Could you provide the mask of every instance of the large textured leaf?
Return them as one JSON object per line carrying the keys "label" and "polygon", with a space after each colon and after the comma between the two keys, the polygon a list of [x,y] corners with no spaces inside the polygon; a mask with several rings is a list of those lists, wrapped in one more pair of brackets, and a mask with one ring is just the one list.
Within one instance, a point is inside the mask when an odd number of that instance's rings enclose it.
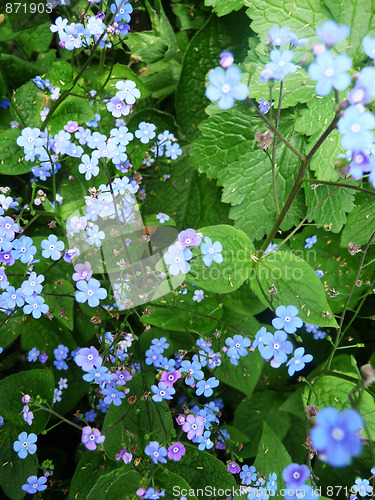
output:
{"label": "large textured leaf", "polygon": [[[179,82],[176,91],[176,111],[178,120],[185,134],[190,138],[196,138],[199,133],[197,126],[206,117],[204,109],[210,103],[205,94],[205,81],[209,70],[218,66],[220,60],[219,56],[221,51],[228,50],[233,52],[237,62],[242,62],[246,55],[250,33],[248,22],[245,15],[233,14],[224,18],[220,19],[213,15],[203,27],[192,38],[186,50]],[[233,2],[221,2],[228,9]]]}
{"label": "large textured leaf", "polygon": [[[40,112],[44,106],[44,99],[45,95],[43,91],[38,88],[33,82],[30,81],[21,86],[12,97],[12,103],[11,112],[13,119],[19,123],[24,127],[41,127],[42,121],[41,122]],[[24,149],[19,148],[21,152]]]}
{"label": "large textured leaf", "polygon": [[[330,309],[322,283],[310,265],[301,258],[296,256],[289,252],[279,251],[263,256],[254,269],[254,273],[251,279],[251,285],[253,290],[265,304],[270,303],[265,297],[269,297],[268,292],[273,284],[278,290],[276,294],[272,296],[272,303],[274,307],[281,305],[295,305],[299,310],[299,316],[305,322],[322,326],[338,326]],[[329,312],[331,318],[325,313]]]}
{"label": "large textured leaf", "polygon": [[18,175],[30,172],[30,170],[33,164],[24,160],[24,154],[23,149],[18,146],[16,142],[17,139],[20,135],[20,131],[16,129],[9,129],[1,132],[0,137],[0,174],[7,175]]}
{"label": "large textured leaf", "polygon": [[258,452],[254,464],[255,468],[261,475],[265,475],[267,477],[272,473],[276,473],[279,481],[282,481],[281,477],[283,469],[289,465],[292,461],[290,456],[280,439],[277,428],[271,428],[265,421],[264,423],[263,430],[259,445]]}
{"label": "large textured leaf", "polygon": [[362,39],[365,35],[374,34],[375,16],[375,4],[374,0],[324,0],[324,4],[330,9],[334,20],[341,24],[346,24],[351,28],[350,36],[338,47],[338,51],[341,47],[348,52],[353,59],[355,63],[362,61],[365,56],[362,47]]}
{"label": "large textured leaf", "polygon": [[334,117],[335,113],[334,109],[335,101],[333,96],[319,97],[321,96],[316,96],[308,102],[306,108],[302,109],[295,123],[295,129],[302,134],[310,136],[315,135],[322,132]]}
{"label": "large textured leaf", "polygon": [[57,134],[66,125],[68,121],[73,120],[83,125],[87,122],[94,118],[94,114],[93,107],[89,103],[89,102],[82,98],[71,96],[61,103],[53,114],[48,124],[47,128],[51,134]]}
{"label": "large textured leaf", "polygon": [[[346,222],[347,216],[354,208],[354,203],[355,191],[348,188],[338,188],[334,194],[333,194],[317,208],[313,212],[308,219],[309,222],[314,221],[315,223],[327,226],[331,224],[330,228],[332,232],[338,233]],[[305,183],[304,188],[307,208],[309,212],[328,195],[335,189],[335,186],[325,185],[320,185],[313,190],[310,183]],[[307,174],[309,178],[315,178],[311,171]]]}
{"label": "large textured leaf", "polygon": [[362,193],[356,198],[356,206],[350,214],[349,214],[346,225],[343,231],[341,239],[341,245],[346,247],[351,242],[358,245],[366,244],[375,230],[375,197],[371,196],[363,196]]}
{"label": "large textured leaf", "polygon": [[[203,234],[203,242],[205,237],[209,237],[213,243],[218,240],[222,245],[223,263],[217,264],[214,260],[208,268],[204,263],[202,257],[192,258],[190,274],[195,285],[209,291],[217,293],[227,293],[235,290],[242,285],[249,275],[252,264],[251,256],[254,251],[254,247],[248,236],[244,232],[227,225],[220,225],[202,228],[198,231]],[[193,255],[197,256],[201,255],[200,249],[194,248]]]}
{"label": "large textured leaf", "polygon": [[168,465],[168,470],[182,477],[191,487],[196,493],[197,499],[202,500],[208,498],[204,493],[205,487],[216,487],[216,492],[220,489],[231,489],[236,487],[236,483],[232,475],[228,473],[227,468],[222,462],[217,459],[211,454],[205,451],[199,451],[196,446],[188,444],[184,444],[186,449],[186,453],[179,462],[174,462],[170,461]]}
{"label": "large textured leaf", "polygon": [[[290,243],[291,248],[297,255],[301,257],[315,270],[319,269],[324,272],[324,276],[320,279],[329,298],[328,290],[335,290],[339,295],[328,299],[329,304],[335,314],[342,311],[346,301],[348,292],[354,281],[360,262],[362,254],[350,255],[348,250],[340,247],[340,236],[314,227],[308,226],[302,232],[297,234],[291,238]],[[365,285],[355,287],[349,307],[352,308],[364,292]],[[373,267],[364,268],[360,276],[360,280],[364,283],[368,280],[372,280]],[[305,239],[314,235],[317,235],[317,243],[310,249],[305,249]]]}
{"label": "large textured leaf", "polygon": [[222,16],[226,15],[235,10],[241,9],[244,5],[244,0],[205,0],[205,5],[212,7],[214,11],[218,16]]}
{"label": "large textured leaf", "polygon": [[[331,181],[336,181],[340,178],[339,173],[334,166],[334,162],[338,159],[338,155],[345,153],[344,149],[341,147],[340,142],[341,136],[337,130],[334,130],[324,142],[315,154],[312,159],[309,166],[311,170],[315,171],[316,178],[320,180]],[[320,134],[317,134],[312,136],[308,144],[307,149],[310,150],[316,142]]]}

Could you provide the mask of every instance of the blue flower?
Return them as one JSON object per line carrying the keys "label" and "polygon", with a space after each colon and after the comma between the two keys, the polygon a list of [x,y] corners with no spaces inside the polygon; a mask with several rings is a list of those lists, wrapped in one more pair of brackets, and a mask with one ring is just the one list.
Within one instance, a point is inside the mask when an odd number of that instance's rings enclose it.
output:
{"label": "blue flower", "polygon": [[194,380],[202,380],[204,376],[203,372],[201,369],[201,365],[197,362],[195,361],[191,362],[187,360],[184,360],[181,364],[181,365],[180,369],[181,373],[187,373],[187,375],[185,379],[185,383],[190,386],[191,385],[196,381]]}
{"label": "blue flower", "polygon": [[220,53],[220,65],[223,69],[227,69],[232,65],[234,61],[234,57],[232,53],[233,52],[226,51],[224,51]]}
{"label": "blue flower", "polygon": [[269,473],[269,482],[268,480],[266,487],[268,491],[272,490],[275,492],[276,492],[278,488],[277,483],[277,475],[274,471],[273,473]]}
{"label": "blue flower", "polygon": [[263,339],[265,334],[268,333],[266,328],[265,327],[261,327],[258,331],[255,336],[255,340],[253,342],[252,347],[254,350],[257,346],[259,350],[261,348],[264,346]]}
{"label": "blue flower", "polygon": [[164,263],[168,266],[168,270],[171,276],[176,276],[181,273],[186,274],[190,271],[190,262],[186,262],[192,258],[192,252],[187,248],[181,250],[175,245],[171,245],[168,250],[164,255]]}
{"label": "blue flower", "polygon": [[281,27],[277,26],[272,26],[274,27],[271,27],[268,33],[270,39],[270,43],[275,46],[279,47],[289,43],[291,41],[291,37],[292,33],[291,33],[289,28],[285,26]]}
{"label": "blue flower", "polygon": [[360,150],[367,150],[368,146],[373,142],[373,133],[370,131],[375,128],[375,116],[370,112],[363,112],[356,106],[350,106],[344,111],[344,116],[339,119],[338,124],[338,130],[342,136],[340,144],[344,149],[357,151]]}
{"label": "blue flower", "polygon": [[35,475],[33,476],[29,476],[27,479],[27,483],[26,483],[22,485],[22,490],[25,491],[30,494],[34,494],[38,492],[44,491],[47,487],[46,483],[47,481],[47,477],[43,476],[39,478],[38,479]]}
{"label": "blue flower", "polygon": [[333,88],[339,91],[344,90],[351,84],[351,76],[346,73],[351,67],[351,58],[345,54],[340,54],[335,59],[331,52],[328,50],[317,56],[316,61],[311,64],[308,69],[308,72],[311,79],[317,82],[315,89],[317,94],[321,96],[325,96],[329,94]]}
{"label": "blue flower", "polygon": [[135,137],[139,139],[143,144],[147,144],[150,140],[154,139],[156,135],[155,131],[156,127],[155,125],[151,123],[147,123],[143,121],[143,122],[139,123],[138,130],[135,131]]}
{"label": "blue flower", "polygon": [[346,25],[337,25],[337,23],[331,20],[327,20],[322,26],[316,28],[316,33],[318,37],[326,46],[331,47],[347,38],[350,34],[350,27]]}
{"label": "blue flower", "polygon": [[156,215],[156,219],[159,220],[160,223],[163,224],[166,222],[168,222],[170,218],[167,214],[161,213],[160,213]]}
{"label": "blue flower", "polygon": [[306,464],[300,465],[296,463],[292,463],[285,468],[282,473],[282,477],[286,484],[287,488],[292,488],[302,486],[305,482],[310,476],[310,470]]}
{"label": "blue flower", "polygon": [[204,397],[210,397],[213,393],[213,388],[217,387],[219,385],[219,381],[214,377],[210,377],[207,381],[203,380],[198,381],[196,385],[197,388],[196,393],[199,396],[204,395]]}
{"label": "blue flower", "polygon": [[320,339],[324,339],[326,336],[326,332],[318,330],[317,332],[313,334],[314,339],[316,340]]}
{"label": "blue flower", "polygon": [[198,436],[196,442],[199,443],[198,448],[201,452],[202,451],[206,449],[210,449],[213,447],[214,443],[210,440],[211,432],[208,430],[207,430],[200,436]]}
{"label": "blue flower", "polygon": [[201,244],[200,249],[203,255],[203,261],[206,266],[210,267],[213,261],[219,264],[223,263],[223,257],[221,253],[222,251],[222,244],[218,241],[212,243],[211,239],[206,236],[203,243]]}
{"label": "blue flower", "polygon": [[28,434],[25,432],[23,432],[18,435],[18,440],[13,443],[13,449],[18,455],[19,459],[25,459],[28,454],[33,455],[36,451],[37,447],[36,444],[37,438],[36,434],[32,433]]}
{"label": "blue flower", "polygon": [[83,303],[87,301],[90,307],[96,307],[99,305],[99,301],[105,299],[107,296],[107,291],[103,288],[101,288],[99,280],[92,278],[88,282],[85,280],[81,280],[76,283],[77,290],[75,293],[75,300],[80,303]]}
{"label": "blue flower", "polygon": [[318,277],[321,278],[324,276],[324,272],[320,270],[317,270],[315,271]]}
{"label": "blue flower", "polygon": [[112,385],[108,385],[105,389],[102,389],[102,393],[105,395],[104,402],[104,403],[110,405],[112,402],[115,406],[119,406],[123,403],[122,402],[121,400],[125,397],[124,393],[118,390],[113,386]]}
{"label": "blue flower", "polygon": [[355,480],[355,484],[352,487],[352,491],[353,491],[363,497],[367,497],[368,495],[372,495],[373,491],[373,489],[371,485],[370,484],[369,480],[365,479],[358,478]]}
{"label": "blue flower", "polygon": [[88,422],[94,422],[94,421],[97,416],[97,412],[96,414],[95,410],[91,409],[85,413],[85,420]]}
{"label": "blue flower", "polygon": [[128,0],[123,1],[121,0],[116,0],[114,1],[116,2],[111,5],[111,13],[114,14],[117,12],[116,16],[114,20],[116,22],[124,21],[129,23],[130,19],[130,15],[133,11],[133,7],[132,6],[128,1]]}
{"label": "blue flower", "polygon": [[204,299],[204,294],[203,290],[195,290],[194,292],[193,301],[200,302]]}
{"label": "blue flower", "polygon": [[287,362],[288,372],[290,376],[293,376],[296,371],[300,371],[305,368],[305,363],[311,362],[313,358],[313,356],[309,354],[305,354],[304,355],[305,351],[303,347],[300,347],[296,349],[294,353],[294,357],[292,358]]}
{"label": "blue flower", "polygon": [[42,314],[47,314],[49,307],[41,296],[26,296],[25,299],[27,304],[23,306],[23,311],[26,315],[31,313],[34,319],[39,319]]}
{"label": "blue flower", "polygon": [[264,69],[261,73],[259,80],[261,82],[267,81],[271,79],[279,81],[282,81],[286,75],[295,73],[298,67],[290,61],[295,57],[293,52],[289,50],[286,50],[282,52],[278,49],[273,49],[270,54],[271,62],[267,63]]}
{"label": "blue flower", "polygon": [[86,229],[87,241],[88,245],[94,245],[98,248],[102,246],[102,244],[101,240],[105,239],[105,234],[104,232],[99,230],[99,226],[95,224],[93,226]]}
{"label": "blue flower", "polygon": [[293,349],[293,346],[291,342],[287,340],[287,333],[281,330],[277,330],[274,334],[267,332],[263,337],[263,346],[258,348],[262,357],[267,360],[273,358],[270,365],[276,368],[287,361],[287,354],[291,353]]}
{"label": "blue flower", "polygon": [[163,382],[159,382],[158,386],[154,385],[151,386],[151,389],[154,393],[153,397],[152,395],[152,400],[156,402],[160,402],[165,399],[168,400],[172,400],[173,396],[176,392],[176,391],[173,387],[169,387]]}
{"label": "blue flower", "polygon": [[291,305],[286,307],[282,305],[277,308],[275,312],[277,317],[272,320],[272,325],[279,330],[284,329],[288,333],[294,333],[298,328],[302,327],[303,323],[301,319],[297,316],[298,310],[295,306]]}
{"label": "blue flower", "polygon": [[206,89],[206,95],[209,100],[213,102],[218,101],[218,108],[225,110],[230,109],[234,104],[235,100],[243,101],[248,97],[249,89],[247,85],[241,82],[241,77],[242,75],[240,69],[236,66],[231,66],[226,70],[221,68],[217,68],[209,72],[209,79],[210,85]]}
{"label": "blue flower", "polygon": [[251,341],[247,338],[245,338],[241,335],[234,335],[233,339],[229,337],[225,340],[225,344],[231,349],[228,350],[233,349],[237,351],[240,356],[245,356],[249,353],[248,349],[251,345]]}
{"label": "blue flower", "polygon": [[38,357],[40,353],[40,351],[35,347],[33,347],[28,353],[28,360],[29,362],[33,362],[37,361]]}
{"label": "blue flower", "polygon": [[151,459],[156,465],[158,462],[163,463],[167,463],[166,459],[163,457],[167,456],[167,450],[164,446],[160,446],[159,442],[153,441],[146,446],[144,451],[146,455],[150,456]]}
{"label": "blue flower", "polygon": [[314,235],[311,237],[306,239],[305,242],[306,243],[304,247],[305,249],[309,249],[312,248],[313,244],[315,244],[317,241],[317,237],[318,236]]}
{"label": "blue flower", "polygon": [[124,126],[120,126],[119,128],[115,128],[110,131],[110,142],[112,142],[117,145],[118,144],[122,144],[120,145],[126,146],[132,141],[134,137],[132,133],[128,131],[128,128]]}
{"label": "blue flower", "polygon": [[94,156],[93,155],[91,159],[88,154],[84,154],[81,158],[82,162],[78,167],[78,169],[81,174],[85,174],[85,178],[86,180],[90,180],[92,176],[96,177],[99,173],[100,170],[98,164],[98,157]]}
{"label": "blue flower", "polygon": [[256,469],[254,466],[243,465],[245,466],[242,466],[242,470],[240,473],[240,478],[245,485],[250,485],[253,480],[254,482],[257,478]]}
{"label": "blue flower", "polygon": [[369,37],[371,36],[366,35],[363,39],[362,42],[363,48],[367,56],[375,60],[375,38]]}
{"label": "blue flower", "polygon": [[264,100],[266,99],[261,98],[258,102],[260,112],[264,114],[267,113],[273,104],[273,102],[271,105],[270,101]]}
{"label": "blue flower", "polygon": [[100,367],[94,367],[87,372],[82,378],[87,382],[92,382],[96,384],[100,384],[100,383],[113,380],[111,374],[106,367],[102,366],[98,366]]}
{"label": "blue flower", "polygon": [[28,264],[33,260],[33,256],[36,254],[37,250],[33,244],[33,240],[30,237],[22,235],[19,239],[13,241],[13,249],[11,252],[12,257],[17,260],[19,260],[24,264]]}
{"label": "blue flower", "polygon": [[171,158],[171,160],[176,160],[178,156],[182,155],[182,151],[178,143],[177,142],[173,142],[175,143],[166,144],[165,156],[169,158]]}
{"label": "blue flower", "polygon": [[370,156],[367,152],[359,151],[353,151],[352,153],[349,171],[349,174],[355,179],[360,179],[365,173],[372,172],[375,168],[375,156]]}
{"label": "blue flower", "polygon": [[62,359],[58,359],[60,360],[55,360],[53,363],[55,366],[57,370],[68,370],[68,366],[66,362]]}
{"label": "blue flower", "polygon": [[48,239],[41,241],[41,246],[42,250],[43,248],[42,255],[45,259],[50,258],[55,261],[59,260],[61,257],[61,253],[65,247],[64,242],[58,241],[57,236],[52,234],[48,236]]}
{"label": "blue flower", "polygon": [[316,417],[316,424],[311,431],[310,437],[313,446],[320,454],[320,458],[333,467],[344,467],[350,464],[351,458],[360,455],[362,448],[362,442],[358,433],[364,424],[362,417],[357,411],[349,408],[345,409],[340,413],[336,408],[330,407],[326,407],[319,411]]}
{"label": "blue flower", "polygon": [[127,80],[125,81],[118,81],[116,84],[116,88],[118,89],[117,96],[128,104],[131,105],[135,103],[136,99],[140,98],[141,95],[139,90],[136,87],[135,81]]}

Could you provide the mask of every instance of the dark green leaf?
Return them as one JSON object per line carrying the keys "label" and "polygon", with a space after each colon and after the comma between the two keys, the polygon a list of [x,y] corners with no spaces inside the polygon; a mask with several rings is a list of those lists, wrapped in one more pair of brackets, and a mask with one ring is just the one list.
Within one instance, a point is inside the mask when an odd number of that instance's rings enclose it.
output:
{"label": "dark green leaf", "polygon": [[23,148],[20,148],[16,143],[17,137],[20,136],[20,131],[16,129],[10,129],[5,131],[1,132],[0,137],[0,173],[4,175],[18,175],[30,172],[33,163],[24,161],[24,157]]}
{"label": "dark green leaf", "polygon": [[93,108],[85,98],[70,96],[61,103],[53,114],[47,126],[49,132],[54,135],[58,133],[70,120],[78,122],[80,124],[84,124],[94,118],[94,113]]}
{"label": "dark green leaf", "polygon": [[365,196],[361,193],[356,199],[356,206],[348,216],[347,222],[342,233],[340,245],[347,247],[351,242],[357,245],[363,245],[367,243],[375,230],[375,197],[371,196]]}

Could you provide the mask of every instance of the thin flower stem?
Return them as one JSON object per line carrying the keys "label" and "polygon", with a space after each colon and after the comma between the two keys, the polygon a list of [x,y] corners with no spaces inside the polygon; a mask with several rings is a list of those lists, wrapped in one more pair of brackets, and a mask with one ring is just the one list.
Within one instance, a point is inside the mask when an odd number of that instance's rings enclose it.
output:
{"label": "thin flower stem", "polygon": [[302,182],[308,182],[313,184],[322,185],[329,185],[347,188],[359,191],[364,192],[373,196],[375,196],[375,191],[368,190],[364,188],[358,187],[360,186],[355,186],[348,184],[339,182],[335,182],[320,180],[304,178]]}
{"label": "thin flower stem", "polygon": [[82,432],[82,427],[72,422],[53,410],[49,408],[39,404],[35,403],[35,407],[36,406],[41,409],[52,414],[61,420],[78,429]]}
{"label": "thin flower stem", "polygon": [[339,325],[337,332],[335,343],[330,355],[327,361],[327,369],[330,369],[333,358],[338,347],[343,337],[343,333],[342,329],[346,313],[348,309],[351,298],[362,269],[367,252],[372,242],[375,237],[375,231],[374,231],[367,243],[365,248],[355,277],[352,285],[342,313]]}
{"label": "thin flower stem", "polygon": [[[273,180],[274,193],[275,199],[276,215],[279,216],[280,214],[280,208],[279,204],[277,191],[276,172],[276,159],[277,139],[278,138],[274,137],[273,144],[272,158]],[[280,117],[281,109],[281,105],[283,97],[282,95],[283,87],[283,83],[281,80],[278,106],[275,123],[276,129],[278,129]],[[272,110],[272,99],[270,102]]]}
{"label": "thin flower stem", "polygon": [[305,161],[305,156],[296,149],[278,130],[260,111],[251,98],[247,98],[246,101],[255,111],[260,118],[265,122],[269,129],[273,131],[275,135],[277,135],[294,154],[303,161],[304,159]]}

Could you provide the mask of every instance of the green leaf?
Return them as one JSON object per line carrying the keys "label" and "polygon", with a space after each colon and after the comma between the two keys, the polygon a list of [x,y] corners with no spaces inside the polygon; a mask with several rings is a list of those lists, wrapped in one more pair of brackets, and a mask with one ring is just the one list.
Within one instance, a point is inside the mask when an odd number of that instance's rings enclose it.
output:
{"label": "green leaf", "polygon": [[340,46],[348,53],[357,64],[364,59],[365,55],[362,46],[362,40],[365,35],[369,35],[374,33],[375,15],[375,2],[372,0],[324,0],[324,4],[330,9],[334,20],[341,24],[349,25],[350,29],[350,36],[336,48],[340,51]]}
{"label": "green leaf", "polygon": [[[345,153],[344,149],[340,146],[341,134],[336,130],[334,130],[323,143],[313,157],[309,166],[311,170],[315,171],[316,179],[328,181],[336,181],[340,178],[339,173],[334,166],[334,162],[338,159],[338,155]],[[310,150],[315,144],[320,134],[312,136],[306,148]]]}
{"label": "green leaf", "polygon": [[12,423],[20,432],[24,431],[31,432],[38,434],[44,429],[50,417],[49,413],[41,410],[34,413],[34,418],[31,427],[25,422],[22,416],[22,409],[24,405],[21,400],[24,394],[29,394],[33,400],[38,395],[47,400],[48,405],[52,404],[54,388],[54,378],[51,370],[35,369],[11,375],[0,381],[0,413],[3,417],[5,422]]}
{"label": "green leaf", "polygon": [[259,34],[261,39],[264,44],[268,39],[268,32],[271,27],[275,25],[281,26],[285,25],[300,38],[307,37],[311,43],[316,40],[315,28],[331,18],[330,12],[325,6],[322,0],[299,0],[298,4],[293,0],[286,0],[282,2],[278,0],[245,0],[245,5],[249,7],[247,14],[252,21],[251,26],[252,30]]}
{"label": "green leaf", "polygon": [[22,500],[26,494],[22,489],[22,485],[26,483],[29,476],[37,474],[38,469],[37,460],[35,460],[35,455],[29,455],[24,459],[19,459],[18,455],[13,450],[13,444],[18,438],[19,432],[13,428],[8,429],[3,429],[0,433],[0,459],[1,463],[0,472],[0,483],[3,493],[12,500]]}
{"label": "green leaf", "polygon": [[[251,398],[247,398],[239,404],[235,410],[233,425],[239,429],[249,437],[250,441],[244,445],[243,449],[240,455],[246,458],[256,456],[260,439],[263,431],[263,424],[266,423],[272,428],[277,428],[279,440],[284,437],[289,427],[290,418],[288,414],[279,410],[284,400],[284,396],[279,392],[268,390],[267,391],[257,392],[253,393]],[[258,471],[262,474],[264,472]]]}
{"label": "green leaf", "polygon": [[[13,118],[23,126],[28,127],[40,127],[42,123],[40,116],[40,112],[44,107],[44,102],[45,94],[31,81],[20,87],[12,98],[12,104],[11,111]],[[23,152],[23,147],[19,149]]]}
{"label": "green leaf", "polygon": [[128,33],[126,42],[132,53],[133,58],[136,60],[141,60],[148,64],[162,59],[167,49],[167,45],[159,36],[155,36],[152,32],[143,31],[143,32]]}
{"label": "green leaf", "polygon": [[149,440],[154,440],[160,442],[166,442],[165,431],[169,440],[173,426],[172,419],[169,408],[166,402],[156,403],[149,398],[145,402],[142,398],[142,395],[149,390],[149,384],[144,381],[142,376],[138,376],[126,384],[130,391],[129,396],[136,396],[137,400],[134,404],[129,403],[129,399],[124,399],[120,406],[111,405],[105,417],[103,428],[109,429],[106,433],[106,439],[104,443],[104,447],[107,454],[110,458],[114,459],[122,442],[127,443],[131,440],[132,444],[137,443],[139,447],[143,449]]}
{"label": "green leaf", "polygon": [[[208,268],[200,257],[192,259],[190,272],[195,285],[209,291],[217,293],[226,293],[237,289],[248,277],[252,264],[251,256],[254,252],[254,246],[246,234],[239,230],[227,225],[220,225],[202,228],[198,231],[203,234],[203,243],[205,237],[209,237],[214,242],[219,241],[222,245],[223,249],[222,254],[224,259],[222,263],[218,264],[214,261]],[[199,249],[195,248],[192,254],[197,256],[201,254]]]}
{"label": "green leaf", "polygon": [[83,124],[88,121],[94,118],[94,112],[93,108],[85,98],[70,96],[60,104],[53,114],[47,126],[49,132],[54,135],[58,133],[70,120],[78,122],[79,124]]}
{"label": "green leaf", "polygon": [[0,174],[7,175],[18,175],[30,172],[33,163],[24,161],[24,157],[23,148],[20,148],[16,143],[17,138],[21,135],[19,129],[8,129],[0,133]]}
{"label": "green leaf", "polygon": [[[173,492],[180,492],[184,489],[188,491],[192,489],[190,485],[180,476],[167,470],[157,474],[156,473],[155,480],[158,485],[159,489],[165,489],[165,500],[175,500],[177,494]],[[197,496],[189,494],[189,500],[197,500]],[[114,498],[113,500],[118,500]]]}
{"label": "green leaf", "polygon": [[263,365],[263,360],[259,353],[254,351],[247,354],[247,356],[241,357],[238,361],[238,365],[236,366],[232,364],[227,356],[222,357],[222,364],[215,370],[215,376],[222,382],[244,393],[249,397],[252,395],[261,373]]}
{"label": "green leaf", "polygon": [[188,227],[197,227],[229,222],[228,213],[229,209],[228,206],[220,202],[221,194],[221,189],[217,187],[216,182],[208,180],[205,175],[201,175],[192,167],[188,153],[190,151],[186,151],[186,155],[175,161],[171,173],[171,178],[165,183],[158,171],[152,180],[145,177],[148,195],[145,202],[145,212],[148,213],[159,211],[170,214],[174,213],[174,218],[178,230],[182,230]]}
{"label": "green leaf", "polygon": [[148,307],[152,309],[152,314],[142,317],[143,324],[150,324],[167,330],[186,331],[186,327],[191,331],[202,333],[209,331],[217,325],[215,318],[221,319],[222,314],[222,307],[216,296],[210,297],[206,297],[199,303],[193,301],[194,287],[187,287],[189,292],[185,295],[181,295],[175,296],[170,294],[155,302],[151,302]]}
{"label": "green leaf", "polygon": [[352,212],[348,216],[347,222],[342,233],[340,245],[346,247],[352,242],[357,245],[362,245],[367,243],[375,230],[375,197],[371,196],[366,196],[361,194],[356,199],[356,205]]}
{"label": "green leaf", "polygon": [[69,500],[87,500],[87,497],[90,491],[95,485],[100,476],[107,474],[117,467],[117,463],[105,459],[105,455],[97,451],[86,451],[80,460],[77,466],[70,485],[69,494]]}
{"label": "green leaf", "polygon": [[122,474],[114,481],[110,485],[104,496],[92,496],[92,500],[96,500],[98,498],[103,498],[106,500],[117,500],[123,496],[126,491],[126,496],[135,495],[135,494],[140,485],[142,478],[136,471],[132,470]]}
{"label": "green leaf", "polygon": [[[302,232],[295,235],[290,239],[290,245],[294,253],[305,260],[314,270],[319,269],[323,271],[324,275],[321,280],[328,297],[328,289],[334,290],[340,294],[328,299],[330,307],[334,313],[341,313],[347,300],[347,295],[351,286],[355,279],[357,271],[359,267],[362,256],[361,254],[354,255],[350,255],[347,249],[340,248],[340,236],[315,227],[307,226]],[[349,304],[349,308],[353,308],[364,292],[363,287],[356,286],[354,290],[351,300]],[[359,278],[364,282],[368,280],[372,280],[373,269],[368,268],[364,268]],[[304,249],[305,239],[314,235],[317,235],[317,243],[310,249]]]}
{"label": "green leaf", "polygon": [[[198,124],[207,117],[204,110],[210,102],[205,95],[205,82],[208,72],[219,65],[219,56],[221,51],[226,50],[232,51],[237,61],[241,61],[245,58],[248,47],[248,39],[251,34],[245,15],[233,14],[222,19],[212,15],[207,22],[192,38],[185,52],[180,79],[176,91],[175,102],[177,118],[185,134],[190,138],[194,138],[199,135]],[[221,2],[228,6],[234,2]]]}
{"label": "green leaf", "polygon": [[[350,213],[354,208],[354,204],[355,190],[340,187],[321,204],[313,212],[309,217],[308,221],[327,226],[331,225],[330,230],[335,233],[340,232],[347,219],[347,213]],[[304,183],[304,188],[306,203],[308,212],[315,208],[319,203],[335,190],[335,186],[325,185],[320,185],[313,190],[310,183]],[[314,174],[310,173],[307,177],[314,178]]]}
{"label": "green leaf", "polygon": [[149,90],[142,81],[128,66],[117,63],[113,66],[110,76],[109,74],[109,70],[103,73],[103,74],[99,79],[100,84],[102,85],[105,83],[103,90],[111,96],[115,94],[119,90],[115,88],[117,82],[123,80],[132,80],[136,85],[141,94],[140,100],[146,98],[151,94]]}
{"label": "green leaf", "polygon": [[[282,470],[286,467],[293,461],[280,439],[278,426],[269,426],[266,421],[264,423],[263,430],[259,445],[258,452],[254,464],[254,466],[259,473],[268,477],[270,473],[276,472],[279,481],[283,484],[282,477]],[[276,434],[273,429],[277,430]]]}
{"label": "green leaf", "polygon": [[[68,330],[73,330],[74,324],[73,314],[74,294],[74,288],[71,282],[65,279],[61,279],[53,283],[49,283],[44,287],[43,291],[52,295],[46,295],[45,300],[46,303],[49,307],[49,313],[53,314],[54,318],[64,326],[70,329]],[[62,295],[70,295],[68,297]]]}
{"label": "green leaf", "polygon": [[244,283],[240,288],[233,292],[225,296],[223,299],[224,306],[232,311],[233,311],[242,315],[254,315],[259,313],[263,311],[266,307],[258,298],[252,290],[248,283]]}
{"label": "green leaf", "polygon": [[195,491],[199,500],[205,500],[208,498],[203,493],[206,486],[211,488],[215,487],[217,492],[220,489],[228,489],[237,488],[236,483],[232,475],[228,473],[227,468],[222,462],[217,459],[211,454],[204,451],[199,451],[197,447],[189,444],[184,444],[186,449],[186,453],[179,462],[173,462],[171,460],[168,464],[168,470],[182,477]]}
{"label": "green leaf", "polygon": [[71,87],[73,83],[74,79],[73,70],[72,66],[66,61],[58,60],[53,63],[51,67],[50,72],[46,75],[53,85],[59,87],[61,91],[67,86]]}
{"label": "green leaf", "polygon": [[[332,406],[341,411],[345,408],[350,408],[351,406],[349,395],[356,387],[356,383],[341,379],[337,377],[325,375],[314,382],[311,404],[315,404],[322,408],[328,406]],[[374,398],[367,391],[363,391],[362,395],[356,407],[361,414],[366,424],[371,440],[375,440],[375,407]],[[305,392],[305,398],[308,395],[309,389],[306,385]]]}
{"label": "green leaf", "polygon": [[335,102],[334,96],[325,96],[327,97],[316,96],[307,103],[307,108],[302,109],[295,123],[295,129],[302,134],[309,136],[321,134],[323,131],[333,119],[335,114],[334,108]]}
{"label": "green leaf", "polygon": [[224,16],[230,13],[235,10],[236,11],[240,9],[244,6],[244,0],[205,0],[205,5],[212,7],[214,12],[219,16]]}
{"label": "green leaf", "polygon": [[[269,298],[268,291],[273,284],[278,290],[276,294],[272,296],[272,305],[276,308],[280,305],[295,305],[299,310],[299,317],[305,322],[321,326],[328,326],[337,327],[337,324],[328,304],[325,292],[322,284],[312,267],[301,258],[296,256],[289,252],[283,251],[277,251],[263,256],[254,268],[254,272],[250,281],[252,289],[265,304],[269,303]],[[330,312],[331,318],[323,314],[326,311]]]}
{"label": "green leaf", "polygon": [[[36,52],[45,52],[48,50],[52,40],[53,34],[49,28],[50,24],[45,23],[30,29],[24,30],[18,34],[17,42],[21,44],[31,60],[32,53]],[[49,19],[46,17],[46,21]]]}

